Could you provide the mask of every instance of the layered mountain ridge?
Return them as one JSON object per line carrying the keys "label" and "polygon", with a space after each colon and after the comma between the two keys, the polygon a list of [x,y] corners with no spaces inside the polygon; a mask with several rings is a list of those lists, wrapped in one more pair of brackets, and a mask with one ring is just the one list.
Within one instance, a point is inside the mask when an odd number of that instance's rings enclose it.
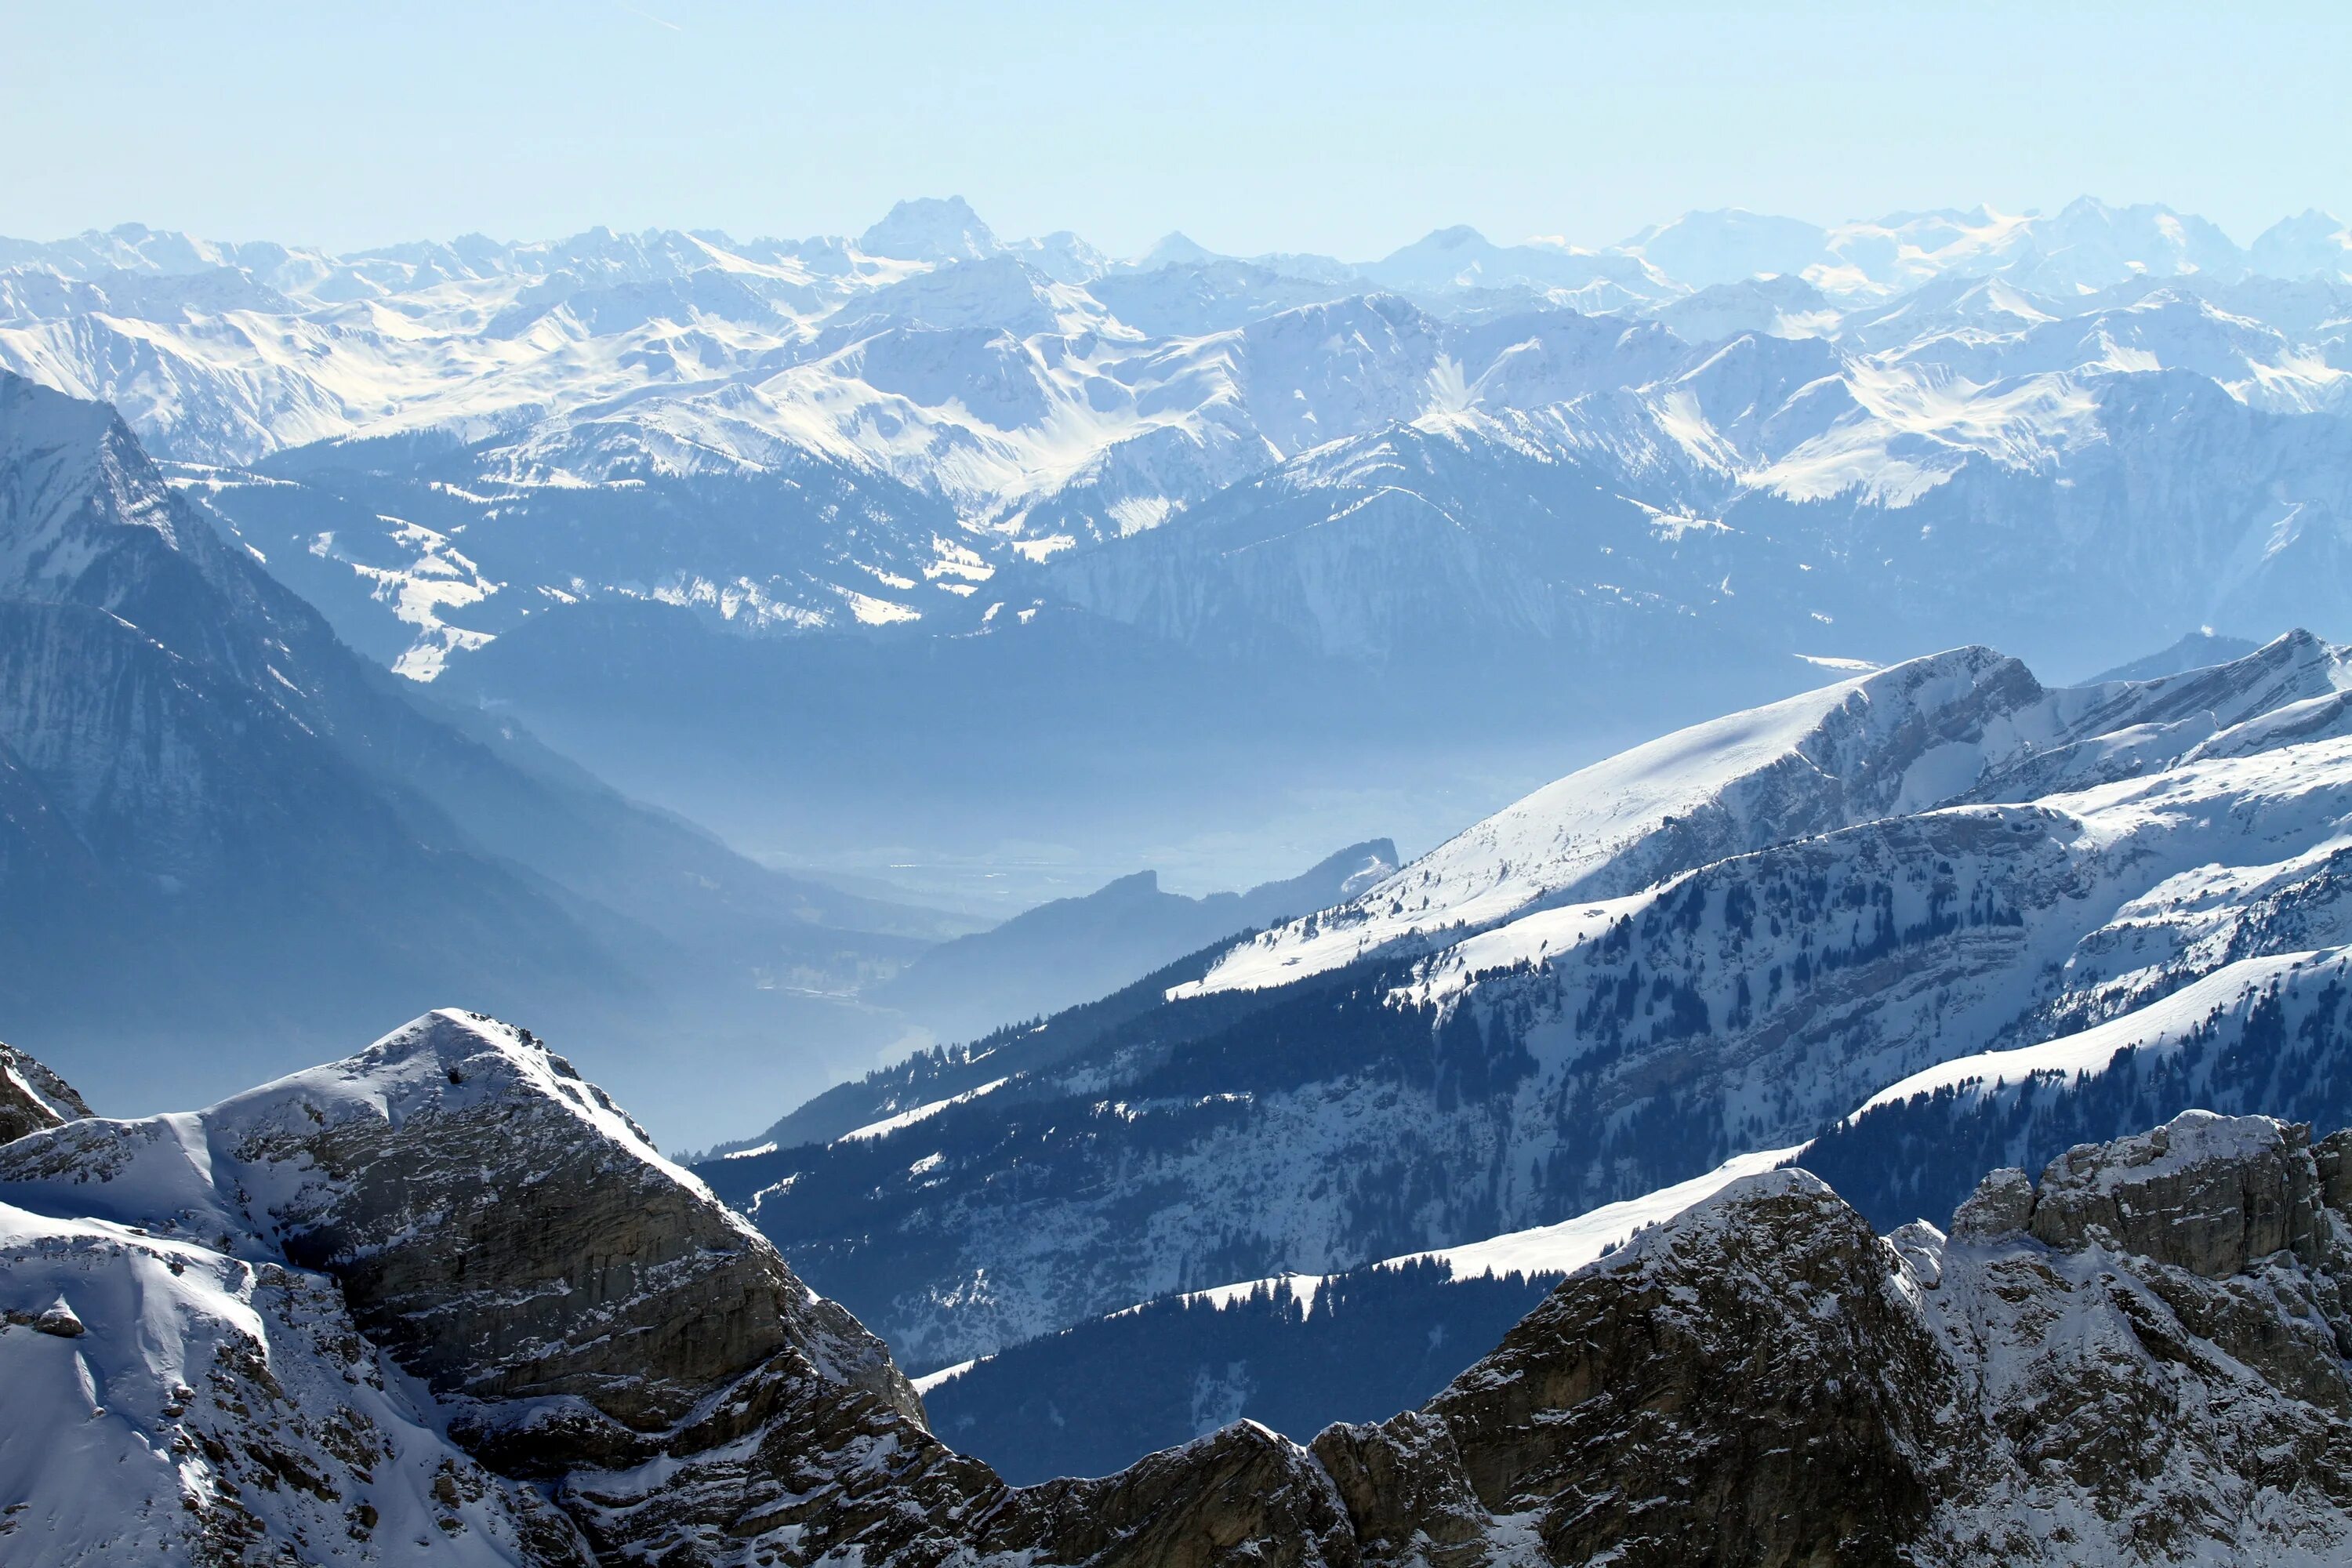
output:
{"label": "layered mountain ridge", "polygon": [[[488,637],[583,595],[656,597],[751,627],[941,621],[1023,558],[1117,542],[1328,442],[1481,413],[1557,459],[1638,445],[1739,486],[1810,499],[1864,482],[1881,500],[1934,486],[1939,466],[1897,450],[1884,477],[1860,473],[1853,448],[1870,443],[1976,450],[2011,468],[2063,442],[2084,378],[2184,368],[2263,410],[2340,409],[2348,262],[2316,214],[2283,225],[2246,252],[2196,218],[2084,200],[2052,216],[1936,213],[1828,229],[1737,213],[1695,214],[1604,252],[1544,242],[1504,247],[1455,228],[1362,266],[1310,257],[1217,258],[1186,242],[1115,262],[1068,236],[1006,244],[961,202],[907,203],[859,238],[736,241],[719,234],[590,232],[543,245],[465,240],[337,257],[127,229],[0,250],[0,365],[122,406],[135,429],[221,501],[356,643],[390,645],[420,679]],[[1819,349],[1801,405],[1731,417],[1686,385],[1712,346],[1752,334]],[[667,515],[648,540],[593,538],[613,487],[651,487]],[[320,491],[295,518],[270,489],[289,479]],[[1682,516],[1675,494],[1648,483],[1638,501]],[[1573,409],[1579,399],[1624,393],[1629,410]]]}
{"label": "layered mountain ridge", "polygon": [[[1804,1145],[1914,1073],[2109,1028],[2118,1047],[2158,1028],[2171,997],[2239,963],[2270,964],[2345,942],[2336,867],[2345,830],[2342,649],[2297,633],[2226,664],[2141,681],[2048,689],[2020,663],[1981,647],[1930,657],[1658,742],[1532,796],[1344,904],[1158,976],[1159,996],[1129,994],[1045,1023],[1066,1045],[1043,1064],[1011,1038],[867,1136],[783,1147],[701,1167],[718,1189],[926,1372],[1160,1296],[1289,1274],[1318,1276],[1564,1221],[1764,1152]],[[2284,1082],[2270,1055],[2244,1050],[2067,1123],[2074,1137],[2106,1137],[2197,1104],[2258,1110]],[[2330,1071],[2281,1109],[2333,1119]],[[2307,1047],[2323,1060],[2337,1047],[2324,1014]],[[1882,1217],[1874,1180],[1838,1173]],[[1912,1188],[1922,1208],[1955,1195]]]}

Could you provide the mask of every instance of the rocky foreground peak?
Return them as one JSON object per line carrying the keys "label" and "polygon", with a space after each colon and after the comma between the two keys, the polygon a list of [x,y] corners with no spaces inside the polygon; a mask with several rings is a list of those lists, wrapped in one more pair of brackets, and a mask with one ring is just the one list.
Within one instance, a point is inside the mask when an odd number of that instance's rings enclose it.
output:
{"label": "rocky foreground peak", "polygon": [[36,1058],[5,1045],[0,1045],[0,1144],[26,1133],[91,1115],[89,1109],[68,1083]]}
{"label": "rocky foreground peak", "polygon": [[1744,1179],[1573,1276],[1427,1408],[1297,1443],[1244,1423],[1107,1477],[1016,1489],[937,1442],[886,1351],[527,1030],[450,1011],[423,1016],[361,1053],[184,1116],[47,1123],[0,1147],[0,1382],[11,1394],[0,1446],[0,1550],[13,1564],[120,1557],[201,1563],[294,1560],[720,1564],[1370,1564],[2336,1562],[2352,1544],[2352,1326],[2337,1282],[2351,1255],[2344,1133],[2314,1145],[2303,1127],[2192,1113],[2142,1137],[2069,1152],[2035,1185],[2021,1172],[1995,1173],[1944,1233],[1923,1222],[1881,1238],[1823,1182],[1795,1169]]}

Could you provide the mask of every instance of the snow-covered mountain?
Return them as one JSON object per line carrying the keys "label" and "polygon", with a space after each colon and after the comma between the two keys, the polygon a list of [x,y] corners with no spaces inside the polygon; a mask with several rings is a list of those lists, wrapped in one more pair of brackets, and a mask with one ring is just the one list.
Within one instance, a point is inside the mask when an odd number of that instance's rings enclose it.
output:
{"label": "snow-covered mountain", "polygon": [[1470,380],[1460,409],[1327,444],[1194,506],[1179,528],[1055,558],[1035,571],[1052,595],[1177,640],[1252,639],[1381,664],[1502,642],[1532,644],[1590,669],[1654,663],[1701,639],[1769,661],[1812,656],[1888,661],[1930,639],[1998,638],[2061,666],[2092,669],[2200,624],[2271,631],[2303,620],[2341,632],[2345,374],[2284,348],[2279,336],[2196,300],[2156,295],[2088,320],[2024,327],[2004,339],[1952,331],[1859,361],[1827,342],[1746,335],[1705,350],[1628,338],[1592,344],[1591,362],[1558,374],[1563,331],[1525,331],[1491,363],[1460,355]]}
{"label": "snow-covered mountain", "polygon": [[[261,243],[226,246],[133,226],[49,244],[0,241],[0,365],[120,408],[352,641],[423,679],[486,639],[589,597],[637,596],[769,630],[956,618],[997,601],[990,579],[1033,558],[1115,545],[1323,443],[1484,413],[1557,460],[1629,441],[1717,471],[1717,492],[1760,486],[1815,498],[1857,492],[1896,510],[1966,451],[2045,479],[2086,380],[2137,372],[2189,369],[2261,409],[2342,408],[2347,363],[2342,226],[2316,212],[2286,221],[2243,251],[2200,218],[2084,199],[2053,216],[1932,212],[1826,227],[1734,211],[1689,215],[1612,247],[1501,243],[1454,227],[1360,265],[1308,256],[1218,257],[1175,235],[1139,259],[1111,260],[1071,235],[1004,242],[961,199],[904,202],[856,239],[752,240],[662,230],[519,245],[471,237],[337,257]],[[1759,441],[1734,408],[1693,399],[1675,378],[1698,363],[1632,348],[1558,375],[1559,316],[1661,320],[1694,352],[1748,332],[1834,342],[1789,434]],[[1600,482],[1674,516],[1685,498],[1640,463]],[[1580,398],[1648,389],[1638,432]]]}
{"label": "snow-covered mountain", "polygon": [[[1037,1068],[1009,1056],[982,1094],[923,1104],[866,1137],[718,1162],[704,1173],[925,1371],[1160,1295],[1291,1272],[1317,1275],[1538,1226],[1697,1176],[1738,1155],[1804,1143],[1916,1072],[2130,1017],[2225,967],[2346,942],[2336,869],[2352,818],[2343,714],[2352,655],[2298,633],[2224,665],[2142,681],[2054,689],[1989,649],[1958,649],[1671,737],[1578,774],[1478,825],[1349,902],[1166,975],[1166,1000],[1048,1020],[1085,1039]],[[2296,1102],[2296,1114],[2352,1117],[2352,1106]]]}
{"label": "snow-covered mountain", "polygon": [[2054,214],[2004,215],[1989,207],[1894,214],[1879,219],[1823,226],[1734,209],[1686,214],[1670,223],[1644,229],[1614,248],[1641,258],[1675,279],[1699,289],[1762,275],[1799,276],[1840,295],[1897,294],[1939,277],[2003,275],[2023,287],[2061,294],[2090,293],[2133,278],[2198,275],[2227,281],[2253,272],[2283,278],[2346,277],[2340,222],[2315,210],[2280,222],[2242,249],[2210,221],[2158,205],[2114,206],[2085,195]]}
{"label": "snow-covered mountain", "polygon": [[[756,1422],[803,1462],[847,1472],[841,1451],[904,1433],[924,1445],[919,1404],[882,1347],[836,1307],[810,1294],[757,1235],[657,1152],[633,1121],[533,1037],[473,1014],[425,1016],[352,1058],[270,1083],[196,1112],[142,1121],[73,1120],[0,1147],[0,1294],[12,1417],[0,1439],[0,1471],[15,1504],[0,1531],[11,1561],[213,1563],[312,1542],[369,1560],[583,1565],[676,1529],[677,1495],[623,1502],[626,1470],[662,1451],[693,1452],[702,1400],[720,1388],[765,1393]],[[520,1478],[571,1477],[564,1504]]]}
{"label": "snow-covered mountain", "polygon": [[[592,1052],[611,1052],[617,1079],[644,1075],[646,1100],[687,1127],[707,1091],[663,1092],[688,1064],[656,1061],[680,1026],[704,1032],[706,1089],[740,1079],[726,1049],[793,1017],[792,993],[887,971],[942,932],[925,913],[849,896],[761,868],[695,829],[628,803],[507,723],[441,708],[339,643],[324,622],[170,486],[113,411],[0,372],[0,1012],[11,1035],[79,1075],[169,1102],[299,1061],[310,1043],[397,1011],[420,986],[577,1018]],[[822,1086],[823,1067],[786,1064],[807,1089]]]}
{"label": "snow-covered mountain", "polygon": [[[976,685],[980,667],[1021,666],[1044,684],[978,740],[982,765],[1037,813],[956,836],[957,814],[918,801],[896,818],[939,826],[907,858],[964,859],[1041,837],[1115,864],[1137,852],[1104,803],[1172,822],[1238,775],[1275,795],[1330,797],[1391,760],[1350,755],[1377,724],[1413,750],[1477,742],[1509,755],[1496,801],[1657,725],[1764,700],[1932,647],[1986,642],[2071,675],[2106,668],[2200,626],[2261,642],[2296,624],[2347,637],[2347,285],[2212,271],[2133,274],[2088,293],[2028,288],[2023,273],[1948,271],[1899,294],[1854,298],[1788,278],[1723,284],[1629,314],[1592,315],[1496,292],[1402,296],[1276,273],[1264,260],[1109,270],[1089,286],[1113,318],[1146,285],[1202,299],[1225,279],[1271,313],[1114,333],[1045,330],[1043,304],[982,360],[967,328],[924,331],[922,405],[887,422],[913,446],[777,480],[651,478],[620,490],[546,487],[520,500],[481,479],[468,447],[390,479],[338,469],[358,448],[289,454],[268,465],[299,487],[222,483],[215,504],[306,592],[378,628],[376,648],[513,711],[604,773],[752,842],[857,843],[869,777],[895,770],[899,741],[962,727],[953,705],[913,694]],[[826,651],[746,651],[740,637],[664,633],[654,681],[645,623],[621,608],[664,610],[709,632],[866,621],[907,674],[874,687],[835,730],[845,785],[754,727],[712,720],[699,693],[727,690],[730,710],[809,712]],[[1162,733],[1134,735],[1095,711],[1099,669],[1050,670],[1064,644],[1097,645],[1126,628],[1128,680],[1172,710]],[[1011,500],[996,486],[1074,434],[1059,477]],[[366,589],[335,556],[386,531],[377,513],[430,530],[369,551]],[[1136,779],[1109,793],[1076,782],[1103,756],[1134,760]],[[782,379],[845,374],[886,342],[875,338]],[[1008,411],[969,440],[937,434],[983,403]],[[1081,637],[1028,624],[1075,608],[1096,627]],[[394,622],[371,593],[466,635]],[[420,551],[444,563],[415,592],[397,585]],[[321,545],[320,490],[347,523]],[[1395,814],[1341,831],[1397,831]]]}
{"label": "snow-covered mountain", "polygon": [[1307,1568],[1475,1565],[1688,1562],[1693,1542],[1730,1561],[2095,1564],[2336,1561],[2352,1531],[2338,1487],[2352,1383],[2343,1353],[2352,1134],[2192,1111],[2139,1136],[2073,1149],[2035,1184],[2020,1169],[1989,1174],[1944,1229],[1918,1221],[1882,1237],[1818,1177],[1798,1169],[1743,1175],[1579,1269],[1422,1408],[1293,1440],[1244,1420],[1103,1477],[1013,1487],[931,1435],[920,1398],[883,1346],[533,1035],[476,1014],[430,1013],[358,1053],[189,1112],[126,1121],[74,1115],[0,1143],[0,1361],[11,1398],[0,1437],[0,1546],[29,1568],[134,1558],[173,1567],[303,1557],[585,1568],[595,1563],[862,1562],[877,1568],[1141,1568],[1286,1563]]}
{"label": "snow-covered mountain", "polygon": [[2294,625],[2344,638],[2352,283],[2231,262],[2205,226],[2164,213],[2080,204],[2055,216],[1915,214],[1822,232],[1833,268],[1750,276],[1802,237],[1789,226],[1693,215],[1632,250],[1442,233],[1361,265],[1296,254],[1223,258],[1174,237],[1140,258],[1104,258],[1068,236],[1009,242],[961,203],[910,203],[860,237],[777,241],[659,231],[520,245],[471,238],[339,258],[131,231],[10,249],[0,279],[0,362],[118,402],[179,486],[370,658],[531,731],[604,779],[784,861],[850,869],[984,866],[943,892],[968,895],[1017,861],[1086,868],[1024,883],[1020,902],[1078,892],[1124,867],[1215,859],[1190,885],[1244,887],[1339,840],[1390,832],[1416,846],[1639,736],[1948,645],[1994,645],[2074,677],[2205,628],[2261,642]]}

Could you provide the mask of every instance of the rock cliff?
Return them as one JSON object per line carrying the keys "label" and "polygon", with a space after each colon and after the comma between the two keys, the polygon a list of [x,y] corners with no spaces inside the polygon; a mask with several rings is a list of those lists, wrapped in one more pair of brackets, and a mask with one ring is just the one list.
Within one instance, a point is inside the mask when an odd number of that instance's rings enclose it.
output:
{"label": "rock cliff", "polygon": [[5,1045],[0,1045],[0,1144],[29,1132],[90,1115],[89,1109],[68,1083],[36,1058]]}

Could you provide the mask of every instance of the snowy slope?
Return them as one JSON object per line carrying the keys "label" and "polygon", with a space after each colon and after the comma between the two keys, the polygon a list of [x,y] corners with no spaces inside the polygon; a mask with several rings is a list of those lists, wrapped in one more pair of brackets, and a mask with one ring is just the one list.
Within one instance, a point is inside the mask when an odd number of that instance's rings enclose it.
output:
{"label": "snowy slope", "polygon": [[1801,1146],[1759,1151],[1734,1157],[1709,1173],[1639,1197],[1604,1205],[1567,1221],[1388,1260],[1385,1266],[1402,1266],[1423,1258],[1445,1265],[1455,1279],[1518,1273],[1532,1275],[1570,1273],[1624,1245],[1640,1231],[1667,1222],[1739,1179],[1776,1168],[1801,1153]]}
{"label": "snowy slope", "polygon": [[488,1473],[446,1438],[431,1400],[355,1331],[333,1283],[320,1276],[104,1221],[52,1217],[0,1203],[0,1375],[9,1389],[9,1418],[0,1435],[0,1489],[16,1502],[0,1526],[0,1552],[25,1563],[206,1563],[248,1538],[347,1545],[371,1562],[516,1564],[532,1560],[517,1541],[535,1498]]}
{"label": "snowy slope", "polygon": [[[1442,1265],[1452,1279],[1465,1279],[1517,1274],[1528,1276],[1567,1275],[1617,1249],[1640,1231],[1670,1220],[1739,1178],[1775,1169],[1800,1155],[1804,1145],[1739,1154],[1707,1173],[1633,1198],[1605,1205],[1564,1222],[1380,1260],[1366,1268],[1394,1269],[1423,1262]],[[1224,1307],[1272,1287],[1287,1292],[1308,1315],[1328,1276],[1286,1274],[1182,1293],[1177,1300]],[[916,1381],[925,1393],[974,1363],[961,1363]]]}
{"label": "snowy slope", "polygon": [[[1461,938],[1551,905],[1615,899],[1695,866],[1778,841],[1955,798],[2012,755],[2066,739],[2071,710],[2089,704],[2047,695],[2020,666],[1984,648],[1969,648],[1920,659],[1679,731],[1572,773],[1475,825],[1346,904],[1264,934],[1229,954],[1185,995],[1284,984],[1367,957]],[[1463,949],[1482,963],[1496,956],[1472,942]]]}
{"label": "snowy slope", "polygon": [[2125,1050],[2177,1049],[2185,1037],[2226,1011],[2243,1016],[2265,989],[2317,965],[2326,976],[2340,972],[2344,961],[2341,952],[2277,954],[2232,963],[2158,1000],[2077,1033],[2033,1045],[1957,1058],[1911,1075],[1877,1092],[1853,1115],[1944,1090],[1989,1093],[2044,1075],[2063,1080],[2104,1072]]}

